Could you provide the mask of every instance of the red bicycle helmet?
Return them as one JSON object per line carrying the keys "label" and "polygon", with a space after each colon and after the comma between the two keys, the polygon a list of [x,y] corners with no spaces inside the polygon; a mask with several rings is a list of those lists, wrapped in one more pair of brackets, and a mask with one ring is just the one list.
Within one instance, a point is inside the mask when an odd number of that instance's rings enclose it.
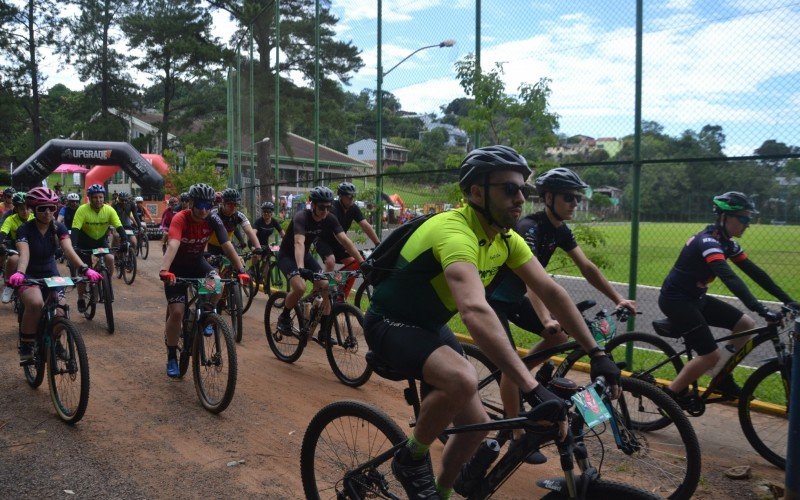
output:
{"label": "red bicycle helmet", "polygon": [[44,187],[36,187],[27,192],[26,203],[29,207],[35,207],[41,205],[58,205],[59,201],[59,195],[52,190]]}

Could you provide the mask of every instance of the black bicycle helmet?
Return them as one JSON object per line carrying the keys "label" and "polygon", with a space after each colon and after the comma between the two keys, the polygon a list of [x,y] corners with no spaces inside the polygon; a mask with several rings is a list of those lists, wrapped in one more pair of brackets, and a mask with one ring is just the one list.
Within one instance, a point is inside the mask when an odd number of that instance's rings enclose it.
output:
{"label": "black bicycle helmet", "polygon": [[5,189],[4,188],[3,195],[6,196],[13,196],[16,192],[16,191],[13,187],[9,187]]}
{"label": "black bicycle helmet", "polygon": [[221,192],[223,202],[228,202],[239,203],[241,199],[241,195],[238,190],[232,188],[228,188]]}
{"label": "black bicycle helmet", "polygon": [[267,201],[263,203],[262,202],[261,209],[263,211],[274,211],[275,206],[273,202]]}
{"label": "black bicycle helmet", "polygon": [[341,196],[343,195],[348,196],[354,196],[356,193],[356,189],[355,185],[349,182],[342,182],[338,187],[338,195]]}
{"label": "black bicycle helmet", "polygon": [[542,195],[546,192],[559,193],[577,190],[582,191],[590,187],[575,172],[567,168],[559,167],[547,171],[538,176],[535,181],[535,187],[538,193]]}
{"label": "black bicycle helmet", "polygon": [[188,192],[189,198],[195,202],[200,201],[214,202],[216,192],[212,187],[207,184],[203,183],[199,183],[191,186]]}
{"label": "black bicycle helmet", "polygon": [[187,192],[182,192],[181,194],[180,192],[179,198],[180,202],[188,202],[190,199],[189,193]]}
{"label": "black bicycle helmet", "polygon": [[334,194],[332,190],[324,186],[319,186],[312,188],[309,194],[310,200],[315,203],[322,202],[332,202],[334,198]]}
{"label": "black bicycle helmet", "polygon": [[526,180],[531,171],[525,158],[518,153],[512,148],[500,145],[495,145],[471,150],[461,163],[459,174],[459,185],[462,191],[466,191],[474,180],[487,173],[498,171],[512,170],[521,173]]}
{"label": "black bicycle helmet", "polygon": [[129,199],[130,195],[128,192],[123,191],[118,193],[118,200],[125,200]]}
{"label": "black bicycle helmet", "polygon": [[756,212],[754,203],[742,192],[730,191],[713,198],[714,210],[715,213],[719,214],[727,212],[734,212],[746,210],[752,212]]}

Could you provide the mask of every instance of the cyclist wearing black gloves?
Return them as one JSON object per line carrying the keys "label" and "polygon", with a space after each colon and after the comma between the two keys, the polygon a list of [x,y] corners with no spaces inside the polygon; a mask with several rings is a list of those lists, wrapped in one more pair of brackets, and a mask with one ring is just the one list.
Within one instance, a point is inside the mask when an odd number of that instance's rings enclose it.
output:
{"label": "cyclist wearing black gloves", "polygon": [[[577,207],[589,186],[572,170],[560,167],[545,172],[536,178],[535,187],[545,206],[545,210],[525,216],[517,224],[515,229],[523,238],[541,265],[546,268],[556,250],[560,248],[571,258],[588,282],[607,297],[619,308],[626,308],[635,313],[636,305],[634,301],[626,299],[619,294],[594,263],[590,261],[582,251],[566,221],[573,219]],[[503,266],[487,289],[487,298],[492,308],[496,311],[510,341],[514,344],[510,329],[509,322],[513,323],[524,330],[539,334],[543,339],[532,347],[529,353],[535,353],[568,341],[567,334],[537,295],[526,287],[525,283],[507,266]],[[507,377],[503,377],[500,384],[500,393],[507,418],[517,417],[519,408],[519,388]],[[589,337],[582,337],[577,331],[574,338],[588,351],[595,342]],[[546,459],[535,451],[525,458],[527,463],[540,463]],[[593,364],[611,362],[607,357],[596,355],[590,359]],[[518,445],[523,430],[514,430],[514,446]]]}
{"label": "cyclist wearing black gloves", "polygon": [[322,268],[310,253],[310,246],[315,243],[323,232],[328,231],[335,235],[337,240],[358,263],[364,261],[355,246],[345,233],[335,216],[330,212],[334,197],[333,192],[327,187],[319,186],[310,190],[311,209],[298,210],[289,225],[279,251],[278,268],[286,275],[291,287],[284,303],[284,311],[279,315],[277,328],[284,333],[292,330],[290,313],[302,296],[306,288],[305,279],[312,279],[316,288],[321,292],[323,299],[323,319],[321,324],[325,324],[330,311],[330,303],[327,291],[327,283],[319,273]]}
{"label": "cyclist wearing black gloves", "polygon": [[[461,347],[446,323],[458,312],[472,337],[488,358],[518,385],[531,405],[559,398],[538,383],[508,342],[497,316],[486,300],[486,287],[505,263],[529,286],[538,293],[567,329],[588,339],[592,338],[583,319],[564,290],[547,275],[520,235],[511,230],[521,215],[529,169],[526,159],[507,146],[491,146],[470,151],[460,166],[459,185],[469,205],[433,216],[417,228],[403,246],[393,272],[376,286],[365,320],[365,337],[371,350],[394,370],[421,380],[429,391],[423,399],[418,419],[407,444],[397,452],[392,462],[392,470],[410,498],[448,498],[462,465],[476,452],[485,432],[461,433],[450,437],[442,455],[441,472],[435,483],[428,448],[447,426],[487,422],[489,418],[479,398],[475,368],[463,357]],[[593,375],[604,374],[618,394],[619,369],[613,363],[597,364]],[[565,425],[563,403],[550,420]],[[592,339],[589,352],[605,357]]]}
{"label": "cyclist wearing black gloves", "polygon": [[[723,357],[708,326],[724,328],[735,333],[755,328],[754,320],[735,307],[717,298],[707,295],[708,284],[718,277],[728,289],[750,309],[770,322],[780,321],[780,313],[771,311],[754,297],[744,282],[735,274],[727,263],[728,258],[762,288],[785,304],[797,308],[797,303],[770,278],[767,273],[750,260],[745,252],[733,238],[741,237],[749,226],[752,216],[757,213],[751,200],[741,192],[731,191],[715,197],[713,203],[717,221],[689,239],[683,248],[674,266],[663,283],[659,299],[659,307],[669,320],[674,330],[684,333],[688,344],[699,355],[685,365],[668,388],[674,397],[710,368],[716,374],[730,355],[746,342],[748,337],[740,338],[725,348],[729,356]],[[738,397],[740,389],[729,375],[719,386],[720,391],[731,397]]]}

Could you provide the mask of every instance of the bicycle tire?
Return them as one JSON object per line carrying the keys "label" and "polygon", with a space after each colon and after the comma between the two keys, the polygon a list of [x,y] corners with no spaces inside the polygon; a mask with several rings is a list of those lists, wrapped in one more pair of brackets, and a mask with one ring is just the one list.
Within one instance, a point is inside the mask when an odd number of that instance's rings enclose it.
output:
{"label": "bicycle tire", "polygon": [[[788,418],[791,371],[792,367],[791,359],[788,357],[783,367],[778,359],[774,359],[759,367],[745,382],[738,405],[739,420],[744,434],[748,441],[758,454],[777,467],[785,470],[788,440]],[[753,411],[752,400],[774,405],[774,415],[768,415],[761,412]],[[780,391],[767,391],[768,387],[774,388],[778,387]]]}
{"label": "bicycle tire", "polygon": [[[604,459],[598,468],[603,478],[624,482],[670,499],[689,499],[698,486],[701,470],[701,452],[699,442],[689,419],[676,402],[655,385],[633,378],[621,377],[622,394],[619,399],[611,401],[614,419],[619,429],[623,449],[618,448],[609,422],[592,430],[588,430],[584,440],[589,454],[594,460],[596,467],[599,457]],[[644,412],[657,413],[669,419],[674,424],[656,432],[646,432],[636,427],[637,415]]]}
{"label": "bicycle tire", "polygon": [[373,287],[366,282],[367,281],[362,281],[358,288],[354,299],[354,303],[357,308],[363,311],[367,310],[371,301],[373,291]]}
{"label": "bicycle tire", "polygon": [[193,340],[196,329],[194,322],[194,317],[188,317],[196,312],[188,306],[196,293],[194,288],[190,286],[187,289],[187,300],[184,312],[184,319],[182,323],[182,331],[179,340],[178,346],[179,376],[181,377],[185,376],[190,362],[193,345]]}
{"label": "bicycle tire", "polygon": [[242,314],[246,313],[249,309],[252,304],[254,298],[258,291],[258,283],[255,278],[252,271],[252,267],[247,271],[251,278],[247,285],[242,286],[243,299],[242,308]]}
{"label": "bicycle tire", "polygon": [[103,302],[107,325],[108,333],[113,334],[115,330],[115,324],[113,314],[113,294],[111,280],[108,271],[104,269],[101,272],[102,276],[101,283],[101,289],[103,297]]}
{"label": "bicycle tire", "polygon": [[485,409],[494,417],[499,418],[503,418],[504,414],[503,403],[500,396],[500,386],[501,374],[496,367],[478,347],[472,344],[462,342],[461,345],[465,356],[476,370],[479,382],[478,389],[479,395]]}
{"label": "bicycle tire", "polygon": [[120,263],[122,271],[122,276],[123,280],[126,284],[130,285],[134,282],[137,272],[137,261],[135,252],[133,248],[129,248],[124,260]]}
{"label": "bicycle tire", "polygon": [[140,235],[139,245],[140,253],[143,260],[147,260],[149,253],[149,239],[146,233]]}
{"label": "bicycle tire", "polygon": [[89,283],[86,289],[90,298],[90,299],[86,304],[86,310],[82,313],[85,319],[89,320],[93,319],[96,313],[97,302],[98,292],[98,288],[99,284]]}
{"label": "bicycle tire", "polygon": [[228,283],[228,292],[227,309],[231,318],[231,328],[236,342],[240,343],[242,339],[243,327],[243,320],[242,316],[243,312],[242,303],[242,290],[238,282]]}
{"label": "bicycle tire", "polygon": [[[587,490],[584,494],[584,498],[588,500],[605,500],[611,498],[618,500],[632,500],[657,499],[661,497],[627,484],[614,481],[602,480],[597,480],[590,483]],[[544,499],[553,500],[562,499],[570,499],[569,492],[551,491],[541,498]]]}
{"label": "bicycle tire", "polygon": [[[203,407],[211,413],[217,414],[223,411],[229,406],[235,391],[238,367],[235,344],[228,323],[217,313],[205,313],[195,333],[192,354],[192,361],[194,382],[197,395]],[[207,325],[212,325],[214,334],[206,336],[202,333]],[[224,380],[222,378],[225,371]]]}
{"label": "bicycle tire", "polygon": [[[351,498],[343,489],[343,479],[346,473],[407,439],[397,424],[382,411],[369,404],[357,401],[338,401],[325,406],[313,417],[306,430],[301,447],[300,467],[301,477],[306,498],[312,500],[335,498]],[[358,498],[366,498],[370,492],[378,497],[388,498],[391,493],[397,498],[406,498],[406,493],[391,471],[390,458],[371,467],[363,474],[352,479],[362,494]]]}
{"label": "bicycle tire", "polygon": [[[90,379],[88,357],[83,339],[75,326],[65,318],[56,318],[53,324],[50,339],[47,368],[48,380],[52,402],[60,419],[71,425],[77,423],[84,415],[89,401]],[[56,343],[61,342],[64,351],[67,355],[67,359],[63,359],[57,356]]]}
{"label": "bicycle tire", "polygon": [[32,363],[23,366],[23,371],[26,381],[30,387],[37,388],[42,384],[45,374],[45,364],[47,353],[44,344],[42,343],[37,345],[37,349]]}
{"label": "bicycle tire", "polygon": [[364,320],[362,312],[354,306],[344,303],[333,304],[329,333],[326,343],[326,355],[332,370],[339,380],[344,384],[351,387],[359,387],[368,381],[372,373],[372,369],[366,361],[365,353],[369,350],[365,340],[363,324]]}
{"label": "bicycle tire", "polygon": [[277,331],[277,320],[284,307],[284,303],[287,293],[283,291],[273,292],[268,300],[265,308],[264,319],[265,333],[269,346],[276,358],[283,362],[292,363],[300,357],[307,343],[307,336],[301,331],[305,322],[302,316],[299,301],[291,315],[293,326],[291,335],[285,335]]}

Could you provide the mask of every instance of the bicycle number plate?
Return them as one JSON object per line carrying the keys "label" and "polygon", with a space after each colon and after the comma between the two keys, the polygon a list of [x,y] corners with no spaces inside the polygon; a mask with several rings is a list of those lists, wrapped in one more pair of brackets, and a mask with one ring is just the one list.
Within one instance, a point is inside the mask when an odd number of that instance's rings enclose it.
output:
{"label": "bicycle number plate", "polygon": [[221,293],[222,289],[222,283],[217,275],[216,277],[210,278],[204,278],[198,280],[200,285],[197,292],[201,295],[210,295],[217,294]]}
{"label": "bicycle number plate", "polygon": [[611,419],[611,414],[606,406],[598,395],[594,387],[588,387],[588,388],[572,396],[572,400],[578,410],[582,416],[587,426],[591,428]]}
{"label": "bicycle number plate", "polygon": [[280,246],[278,245],[273,245],[269,247],[272,252],[278,252],[280,248]]}
{"label": "bicycle number plate", "polygon": [[96,248],[92,250],[92,254],[95,255],[103,255],[108,254],[110,253],[110,249],[106,247],[102,247],[104,248]]}
{"label": "bicycle number plate", "polygon": [[340,286],[344,286],[350,276],[354,272],[350,271],[337,271],[328,275],[329,286],[333,287]]}
{"label": "bicycle number plate", "polygon": [[126,229],[125,232],[125,234],[129,236],[133,236],[135,231]]}
{"label": "bicycle number plate", "polygon": [[69,286],[73,286],[74,284],[73,280],[69,277],[55,276],[56,277],[44,278],[45,285],[49,288]]}
{"label": "bicycle number plate", "polygon": [[223,266],[230,266],[231,262],[227,257],[223,256],[222,257],[222,262]]}
{"label": "bicycle number plate", "polygon": [[616,335],[616,323],[613,319],[605,318],[600,318],[591,322],[590,329],[596,341],[602,346]]}

